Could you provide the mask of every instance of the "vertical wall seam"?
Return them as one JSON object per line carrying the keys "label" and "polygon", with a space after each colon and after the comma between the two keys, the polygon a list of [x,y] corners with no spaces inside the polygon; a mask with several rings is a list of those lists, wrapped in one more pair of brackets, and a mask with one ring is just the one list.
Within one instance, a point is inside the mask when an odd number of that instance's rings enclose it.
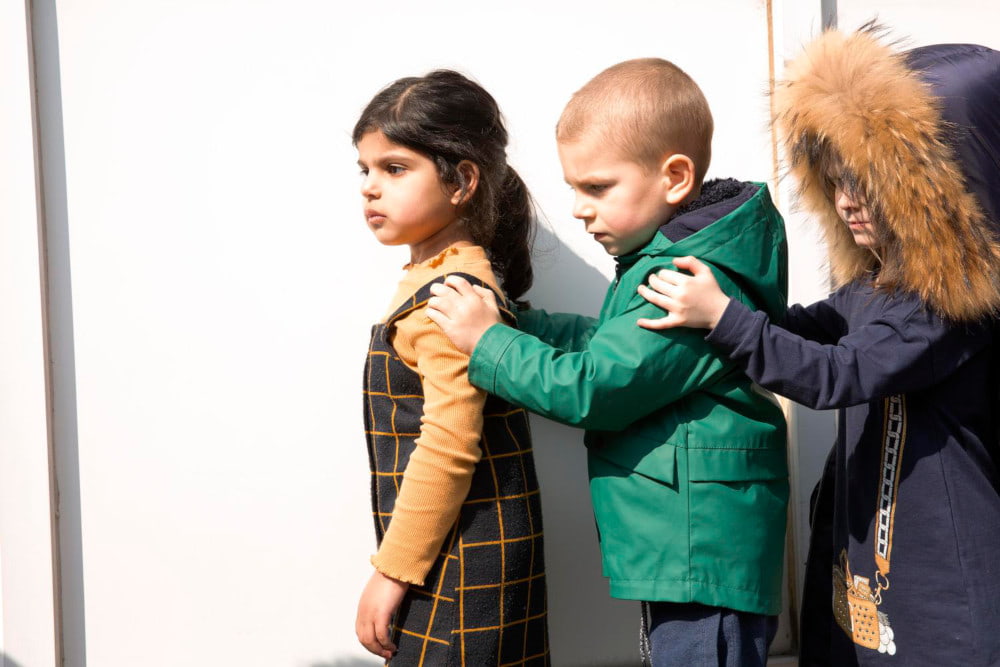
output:
{"label": "vertical wall seam", "polygon": [[[794,462],[794,466],[790,465],[790,502],[788,514],[788,530],[786,534],[786,561],[788,572],[790,626],[793,644],[798,649],[801,645],[801,630],[799,623],[798,558],[798,547],[795,533],[799,523],[796,519],[799,476],[799,458],[793,455],[792,445],[799,440],[799,423],[798,414],[791,402],[781,398],[780,402],[787,419],[790,464]],[[769,107],[772,120],[774,113],[773,96],[775,91],[777,75],[776,59],[777,55],[774,36],[773,0],[766,0],[769,68]],[[837,0],[814,0],[819,6],[822,31],[836,29],[838,24],[838,13]],[[774,201],[778,205],[780,166],[777,137],[773,122],[770,123],[770,137],[772,149],[772,167],[775,186]],[[796,0],[786,0],[783,7],[796,2]],[[788,38],[787,32],[783,32],[783,41]],[[787,16],[787,11],[783,11],[782,16]]]}
{"label": "vertical wall seam", "polygon": [[49,489],[49,504],[54,620],[54,643],[57,665],[64,665],[63,638],[62,580],[59,510],[59,493],[57,469],[57,455],[54,430],[54,389],[52,345],[49,312],[49,271],[46,214],[39,91],[37,76],[33,13],[33,0],[25,0],[25,4],[31,113],[40,279],[40,297],[44,374],[46,430]]}
{"label": "vertical wall seam", "polygon": [[43,310],[42,315],[43,351],[46,367],[46,415],[49,446],[51,515],[53,531],[54,593],[56,597],[57,661],[60,666],[84,667],[86,663],[86,617],[77,411],[74,326],[67,174],[62,97],[57,0],[25,0],[29,18],[34,142],[39,222],[39,244]]}
{"label": "vertical wall seam", "polygon": [[838,26],[838,13],[837,0],[821,0],[821,15],[822,25],[824,30],[836,29]]}
{"label": "vertical wall seam", "polygon": [[779,188],[779,168],[777,142],[773,127],[774,103],[773,99],[775,88],[776,73],[775,60],[775,49],[773,7],[772,0],[766,0],[766,11],[768,54],[768,84],[769,118],[772,167],[772,180],[774,184],[772,196],[776,207],[780,207]]}
{"label": "vertical wall seam", "polygon": [[[800,637],[797,580],[798,574],[795,530],[796,524],[794,503],[790,503],[786,518],[785,559],[787,570],[786,578],[788,590],[789,623],[792,647],[796,654],[800,643]],[[768,85],[769,119],[772,168],[772,177],[774,185],[772,195],[775,206],[780,208],[780,194],[779,190],[780,168],[777,138],[773,121],[774,115],[774,97],[776,82],[776,63],[773,0],[766,0],[766,11],[768,54]],[[779,399],[785,417],[788,442],[792,442],[792,406],[787,399]],[[789,492],[790,499],[795,497],[790,487]],[[795,471],[791,471],[790,480],[795,478]],[[792,453],[788,450],[786,458]]]}

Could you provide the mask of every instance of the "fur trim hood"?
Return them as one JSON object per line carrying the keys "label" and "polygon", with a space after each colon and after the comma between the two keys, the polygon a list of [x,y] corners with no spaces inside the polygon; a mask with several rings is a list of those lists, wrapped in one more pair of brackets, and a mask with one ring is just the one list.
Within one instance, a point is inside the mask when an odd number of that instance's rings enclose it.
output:
{"label": "fur trim hood", "polygon": [[[797,180],[801,207],[817,218],[825,233],[834,283],[838,287],[878,270],[881,288],[916,292],[935,312],[954,321],[971,321],[1000,310],[1000,248],[995,227],[1000,191],[1000,123],[995,116],[1000,104],[1000,52],[973,45],[939,45],[901,53],[882,42],[882,29],[869,25],[854,34],[828,30],[787,67],[785,80],[778,83],[774,95],[774,126],[787,160],[788,172]],[[865,199],[883,245],[879,252],[882,263],[867,249],[858,246],[834,207],[829,173],[834,164],[845,182]]]}

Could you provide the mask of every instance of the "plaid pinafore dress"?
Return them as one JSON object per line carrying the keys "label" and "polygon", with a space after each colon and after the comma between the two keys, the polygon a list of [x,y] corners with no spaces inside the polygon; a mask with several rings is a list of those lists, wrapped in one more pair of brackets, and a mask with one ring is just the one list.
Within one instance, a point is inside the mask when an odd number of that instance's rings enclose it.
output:
{"label": "plaid pinafore dress", "polygon": [[[423,586],[411,585],[393,621],[392,638],[399,650],[390,662],[395,667],[424,666],[429,667],[515,665],[548,666],[549,658],[541,508],[526,412],[493,395],[487,397],[481,443],[482,457],[476,467],[468,495]],[[397,356],[390,342],[393,324],[428,301],[430,284],[443,281],[443,276],[423,286],[382,324],[374,325],[365,371],[365,424],[372,478],[372,499],[376,536],[379,543],[388,527],[403,475],[419,432],[424,399],[420,377]],[[486,288],[488,284],[468,274],[455,274]]]}

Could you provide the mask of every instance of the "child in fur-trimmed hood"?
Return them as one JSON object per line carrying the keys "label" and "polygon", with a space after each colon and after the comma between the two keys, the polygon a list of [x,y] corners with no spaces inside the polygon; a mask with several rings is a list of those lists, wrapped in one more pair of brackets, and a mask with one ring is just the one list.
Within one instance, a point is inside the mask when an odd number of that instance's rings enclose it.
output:
{"label": "child in fur-trimmed hood", "polygon": [[803,206],[821,224],[827,243],[835,290],[827,299],[807,307],[791,306],[780,323],[723,296],[708,268],[692,257],[674,261],[691,275],[662,270],[639,292],[670,312],[663,319],[641,322],[646,328],[699,327],[711,329],[706,339],[730,355],[760,385],[815,409],[839,409],[837,437],[815,495],[802,615],[801,665],[992,665],[1000,663],[1000,479],[997,468],[997,360],[994,319],[1000,305],[1000,246],[997,242],[1000,179],[1000,52],[976,45],[935,45],[901,53],[885,43],[879,27],[867,26],[856,33],[826,32],[791,63],[775,94],[775,125]]}

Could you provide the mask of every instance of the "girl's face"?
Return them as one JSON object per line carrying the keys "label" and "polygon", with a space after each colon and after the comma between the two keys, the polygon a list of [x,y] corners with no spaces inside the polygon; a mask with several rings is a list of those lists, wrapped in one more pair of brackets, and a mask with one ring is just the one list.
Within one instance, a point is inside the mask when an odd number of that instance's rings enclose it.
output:
{"label": "girl's face", "polygon": [[848,227],[857,245],[864,248],[877,249],[879,245],[878,240],[869,210],[863,200],[856,195],[851,193],[840,184],[836,184],[833,201],[838,214]]}
{"label": "girl's face", "polygon": [[364,199],[364,213],[367,224],[380,242],[386,245],[409,245],[411,249],[411,261],[417,263],[433,257],[458,240],[468,240],[464,225],[456,224],[461,196],[456,187],[449,188],[441,181],[434,163],[425,155],[392,142],[379,131],[372,131],[365,134],[357,144],[359,157],[358,161],[363,177],[361,192]]}

